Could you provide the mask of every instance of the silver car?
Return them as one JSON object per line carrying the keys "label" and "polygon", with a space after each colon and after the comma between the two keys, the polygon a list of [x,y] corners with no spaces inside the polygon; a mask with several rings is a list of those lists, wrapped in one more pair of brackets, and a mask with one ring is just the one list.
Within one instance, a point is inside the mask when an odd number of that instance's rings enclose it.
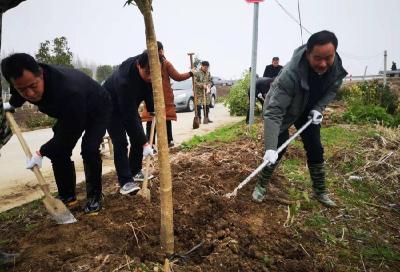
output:
{"label": "silver car", "polygon": [[[175,81],[172,82],[172,87],[174,95],[174,102],[177,111],[194,111],[194,98],[192,86],[192,79],[187,79],[187,80],[179,82]],[[217,95],[216,87],[212,86],[210,90],[211,91],[210,96],[210,107],[212,108],[215,106]]]}

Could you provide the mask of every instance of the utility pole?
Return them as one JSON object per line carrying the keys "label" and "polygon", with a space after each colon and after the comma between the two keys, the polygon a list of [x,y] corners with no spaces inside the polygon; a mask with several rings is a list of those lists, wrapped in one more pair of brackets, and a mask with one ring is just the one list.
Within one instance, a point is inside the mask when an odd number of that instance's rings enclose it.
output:
{"label": "utility pole", "polygon": [[258,20],[259,6],[259,2],[265,1],[263,0],[246,0],[246,2],[255,4],[254,5],[253,20],[253,26],[252,47],[251,68],[250,91],[250,104],[249,111],[250,109],[249,116],[249,126],[253,125],[254,120],[255,98],[256,72],[257,52],[258,30]]}
{"label": "utility pole", "polygon": [[387,50],[384,50],[384,68],[383,79],[383,83],[384,87],[386,86],[387,82]]}

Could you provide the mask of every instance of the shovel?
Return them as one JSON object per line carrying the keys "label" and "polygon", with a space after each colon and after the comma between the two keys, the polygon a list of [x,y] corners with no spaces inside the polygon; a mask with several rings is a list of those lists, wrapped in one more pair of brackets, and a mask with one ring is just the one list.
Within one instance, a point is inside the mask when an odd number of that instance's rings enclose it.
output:
{"label": "shovel", "polygon": [[[195,90],[195,84],[194,77],[192,77],[192,88],[194,96],[194,106],[195,116],[193,120],[193,129],[195,129],[199,128],[200,124],[200,119],[198,115],[197,104],[197,96]],[[190,57],[190,61],[191,69],[195,68],[194,67],[193,62],[193,57],[194,53],[188,53],[188,54]]]}
{"label": "shovel", "polygon": [[[58,224],[66,224],[73,223],[77,222],[77,221],[71,212],[67,208],[62,201],[53,197],[50,193],[48,185],[44,179],[38,167],[36,165],[33,167],[33,171],[36,177],[40,187],[43,192],[45,196],[42,200],[48,212],[52,217]],[[23,137],[19,127],[15,121],[13,116],[10,112],[6,112],[6,117],[9,122],[14,133],[17,137],[27,157],[31,159],[32,155],[31,152],[24,138]]]}
{"label": "shovel", "polygon": [[207,105],[206,96],[206,90],[203,90],[203,110],[204,114],[203,112],[204,115],[203,124],[208,124],[209,122],[207,110],[207,108],[206,103]]}
{"label": "shovel", "polygon": [[[250,175],[235,188],[233,192],[225,194],[224,196],[228,198],[234,197],[237,195],[237,191],[243,187],[254,177],[266,166],[271,165],[270,161],[265,161],[257,167]],[[290,142],[291,142],[299,135],[312,123],[312,119],[310,119],[291,137],[280,146],[277,150],[278,154],[288,146]]]}
{"label": "shovel", "polygon": [[[148,188],[148,179],[150,168],[150,162],[151,156],[147,156],[146,158],[145,165],[145,169],[144,178],[141,190],[137,193],[140,195],[148,201],[152,200],[151,199],[151,196],[150,191]],[[152,120],[149,143],[151,147],[153,145],[154,135],[155,128],[156,122],[155,118],[153,115]]]}

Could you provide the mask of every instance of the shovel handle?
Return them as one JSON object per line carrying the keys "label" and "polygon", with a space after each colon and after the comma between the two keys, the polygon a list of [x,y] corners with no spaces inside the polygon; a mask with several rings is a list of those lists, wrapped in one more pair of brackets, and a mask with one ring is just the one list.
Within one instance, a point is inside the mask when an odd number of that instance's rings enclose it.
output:
{"label": "shovel handle", "polygon": [[[194,76],[192,76],[192,89],[194,97],[194,105],[195,117],[198,117],[197,104],[197,97],[195,89],[195,83]],[[190,58],[190,66],[192,70],[194,67],[193,61],[193,57],[194,53],[188,53],[188,54]]]}
{"label": "shovel handle", "polygon": [[[8,121],[10,124],[12,130],[17,137],[21,145],[24,152],[28,158],[32,158],[32,154],[30,149],[22,135],[21,131],[13,116],[10,112],[6,112],[6,117]],[[46,196],[49,196],[50,194],[49,190],[48,185],[45,181],[45,180],[36,164],[32,169],[42,190]]]}
{"label": "shovel handle", "polygon": [[[263,163],[258,166],[251,174],[236,187],[232,193],[225,195],[229,197],[232,196],[236,196],[238,190],[242,188],[266,166],[270,165],[272,164],[268,161],[263,161]],[[289,144],[308,127],[312,122],[311,118],[291,137],[280,146],[277,150],[278,154],[282,152]]]}

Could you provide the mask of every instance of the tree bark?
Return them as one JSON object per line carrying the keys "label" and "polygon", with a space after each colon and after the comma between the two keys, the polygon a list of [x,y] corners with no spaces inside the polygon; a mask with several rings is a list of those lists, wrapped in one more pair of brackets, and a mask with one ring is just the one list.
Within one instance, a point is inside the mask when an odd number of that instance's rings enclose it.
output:
{"label": "tree bark", "polygon": [[146,41],[150,62],[150,66],[156,116],[156,120],[158,147],[158,154],[160,169],[160,189],[161,211],[161,225],[160,230],[161,246],[166,254],[174,254],[173,218],[172,185],[171,178],[171,169],[169,159],[169,155],[166,128],[166,115],[165,110],[164,95],[162,87],[161,69],[158,52],[157,43],[151,11],[151,0],[134,0],[143,15],[146,32]]}

